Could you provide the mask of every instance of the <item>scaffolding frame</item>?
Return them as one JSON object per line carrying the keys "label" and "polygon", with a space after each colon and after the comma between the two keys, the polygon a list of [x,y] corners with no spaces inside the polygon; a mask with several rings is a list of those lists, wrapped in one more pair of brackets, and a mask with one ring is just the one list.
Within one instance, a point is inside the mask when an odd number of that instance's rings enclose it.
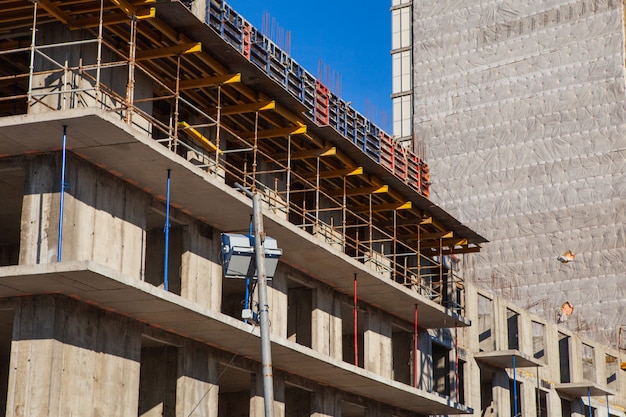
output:
{"label": "scaffolding frame", "polygon": [[[24,13],[13,18],[16,28],[25,29],[19,23],[31,8],[29,41],[25,35],[17,41],[0,43],[0,62],[11,60],[17,64],[0,71],[0,115],[97,107],[118,115],[124,122],[231,186],[238,182],[259,192],[265,208],[368,267],[385,278],[399,283],[461,315],[464,311],[464,286],[458,263],[463,253],[476,252],[481,248],[466,237],[456,237],[429,213],[416,209],[380,178],[365,172],[362,166],[331,143],[308,132],[306,122],[262,93],[251,89],[241,82],[241,75],[231,73],[196,42],[169,26],[150,11],[124,3],[100,0],[99,7],[70,12],[46,2],[25,2]],[[52,43],[39,43],[38,30],[49,24],[65,26],[88,33],[91,37]],[[114,83],[126,73],[124,90]],[[147,93],[138,83],[152,85]],[[8,94],[11,81],[14,86],[14,94]],[[127,48],[119,50],[123,40]]]}

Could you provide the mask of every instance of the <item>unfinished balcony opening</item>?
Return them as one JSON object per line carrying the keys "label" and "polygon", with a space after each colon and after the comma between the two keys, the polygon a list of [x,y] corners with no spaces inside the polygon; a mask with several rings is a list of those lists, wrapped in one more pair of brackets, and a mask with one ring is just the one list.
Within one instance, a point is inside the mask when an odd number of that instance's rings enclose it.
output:
{"label": "unfinished balcony opening", "polygon": [[14,316],[14,310],[10,309],[11,310],[0,310],[0,415],[5,415],[7,398],[10,366],[11,344],[12,340]]}
{"label": "unfinished balcony opening", "polygon": [[493,308],[493,302],[491,299],[484,296],[482,294],[478,294],[478,300],[477,304],[478,310],[478,321],[479,343],[480,352],[481,351],[489,352],[495,350],[495,338],[493,330],[494,329]]}
{"label": "unfinished balcony opening", "polygon": [[141,352],[138,417],[176,417],[176,391],[178,375],[178,362],[179,348],[147,336],[142,336]]}
{"label": "unfinished balcony opening", "polygon": [[514,310],[507,309],[507,349],[515,350],[519,350],[520,346],[519,339],[519,314],[513,311]]}
{"label": "unfinished balcony opening", "polygon": [[451,378],[453,377],[453,373],[450,364],[451,349],[438,343],[432,343],[432,382],[433,386],[432,388],[433,392],[449,397],[451,392]]}
{"label": "unfinished balcony opening", "polygon": [[251,382],[255,375],[245,370],[229,365],[221,364],[219,368],[219,376],[218,417],[227,417],[236,416],[245,417],[250,415]]}
{"label": "unfinished balcony opening", "polygon": [[25,176],[22,168],[9,168],[3,169],[0,165],[0,266],[16,265],[19,263],[21,219],[22,205],[24,197],[24,184]]}
{"label": "unfinished balcony opening", "polygon": [[561,417],[571,417],[572,415],[572,404],[571,400],[563,398],[560,399],[561,407]]}
{"label": "unfinished balcony opening", "polygon": [[570,357],[570,337],[564,334],[559,332],[558,336],[559,358],[560,380],[561,383],[567,383],[571,382]]}
{"label": "unfinished balcony opening", "polygon": [[287,296],[288,302],[287,333],[287,337],[289,340],[310,348],[312,345],[312,321],[313,299],[313,290],[305,285],[293,280],[288,279],[288,292]]}
{"label": "unfinished balcony opening", "polygon": [[312,413],[312,407],[313,393],[309,390],[287,383],[285,385],[285,417],[295,417],[310,416]]}
{"label": "unfinished balcony opening", "polygon": [[412,385],[412,378],[413,370],[412,361],[414,346],[414,333],[406,329],[404,329],[397,326],[393,326],[392,338],[393,378],[397,381],[408,385]]}
{"label": "unfinished balcony opening", "polygon": [[540,360],[545,361],[545,324],[534,321],[532,322],[531,326],[532,328],[533,357]]}
{"label": "unfinished balcony opening", "polygon": [[165,210],[157,209],[153,207],[149,207],[146,211],[145,281],[157,287],[165,288],[165,254],[168,253],[167,262],[167,275],[168,291],[180,295],[181,291],[181,276],[182,258],[184,251],[184,244],[185,226],[180,223],[170,216],[169,240],[166,240],[165,228],[166,221]]}
{"label": "unfinished balcony opening", "polygon": [[353,305],[342,303],[341,306],[342,330],[342,357],[345,362],[364,368],[364,335],[366,319],[366,313]]}

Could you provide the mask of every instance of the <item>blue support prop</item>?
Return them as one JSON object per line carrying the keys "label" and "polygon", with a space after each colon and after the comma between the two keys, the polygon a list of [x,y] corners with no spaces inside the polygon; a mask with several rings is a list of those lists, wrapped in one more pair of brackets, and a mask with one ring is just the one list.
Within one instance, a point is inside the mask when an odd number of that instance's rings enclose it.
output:
{"label": "blue support prop", "polygon": [[514,402],[514,416],[517,417],[518,415],[518,402],[517,391],[516,370],[516,358],[514,354],[512,356],[513,376],[514,382],[513,386]]}
{"label": "blue support prop", "polygon": [[166,202],[166,217],[164,229],[165,236],[164,249],[164,289],[168,292],[168,280],[169,258],[169,243],[170,221],[170,191],[171,173],[171,169],[167,169],[167,179]]}
{"label": "blue support prop", "polygon": [[67,127],[64,124],[63,128],[62,151],[62,170],[61,174],[60,195],[59,223],[58,228],[58,241],[57,262],[61,262],[62,258],[62,241],[63,227],[64,205],[64,197],[66,185],[65,182],[66,160]]}

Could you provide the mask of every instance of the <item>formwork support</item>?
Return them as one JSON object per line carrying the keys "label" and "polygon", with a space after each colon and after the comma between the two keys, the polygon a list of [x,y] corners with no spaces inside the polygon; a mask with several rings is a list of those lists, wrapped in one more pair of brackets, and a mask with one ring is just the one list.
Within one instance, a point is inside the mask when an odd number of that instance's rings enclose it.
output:
{"label": "formwork support", "polygon": [[418,311],[418,306],[419,305],[415,304],[414,317],[414,323],[413,346],[413,387],[417,388],[418,382],[418,351],[419,353],[418,346],[418,318],[419,320]]}
{"label": "formwork support", "polygon": [[58,234],[58,239],[57,262],[61,262],[62,258],[63,229],[64,205],[64,198],[66,186],[65,182],[66,170],[67,127],[66,125],[63,126],[62,147],[62,165],[61,170],[60,193],[60,206],[59,211]]}
{"label": "formwork support", "polygon": [[29,72],[28,93],[27,103],[28,101],[28,107],[32,106],[32,91],[33,87],[34,67],[36,43],[37,21],[37,10],[38,2],[33,2],[33,21],[31,30],[32,32],[31,36],[30,55]]}
{"label": "formwork support", "polygon": [[132,124],[132,111],[134,103],[135,75],[135,68],[136,60],[135,62],[136,50],[136,40],[137,36],[136,34],[137,18],[133,16],[130,20],[129,54],[128,61],[128,75],[126,97],[126,121],[128,124]]}
{"label": "formwork support", "polygon": [[359,366],[358,345],[358,308],[357,285],[357,275],[358,274],[354,273],[354,278],[353,287],[354,295],[353,318],[353,322],[354,330],[353,328],[354,336],[354,365],[358,367]]}
{"label": "formwork support", "polygon": [[167,169],[166,199],[166,216],[164,228],[165,237],[164,242],[164,290],[168,292],[168,287],[169,253],[169,247],[170,227],[171,229],[170,220],[170,195],[171,173],[171,169]]}

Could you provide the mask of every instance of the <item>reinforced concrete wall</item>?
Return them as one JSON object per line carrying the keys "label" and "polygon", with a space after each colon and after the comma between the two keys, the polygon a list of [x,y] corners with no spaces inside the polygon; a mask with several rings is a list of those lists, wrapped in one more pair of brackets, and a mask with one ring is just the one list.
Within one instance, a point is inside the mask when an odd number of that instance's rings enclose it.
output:
{"label": "reinforced concrete wall", "polygon": [[[503,295],[554,322],[561,305],[568,300],[575,310],[566,325],[606,343],[617,344],[618,325],[626,323],[624,260],[626,254],[625,215],[626,122],[624,60],[624,4],[616,0],[448,1],[436,2],[413,0],[413,56],[414,126],[417,147],[424,146],[431,170],[432,200],[490,240],[479,254],[472,255],[464,264],[466,279],[498,290]],[[564,265],[555,259],[569,249],[576,255],[575,261]]]}

